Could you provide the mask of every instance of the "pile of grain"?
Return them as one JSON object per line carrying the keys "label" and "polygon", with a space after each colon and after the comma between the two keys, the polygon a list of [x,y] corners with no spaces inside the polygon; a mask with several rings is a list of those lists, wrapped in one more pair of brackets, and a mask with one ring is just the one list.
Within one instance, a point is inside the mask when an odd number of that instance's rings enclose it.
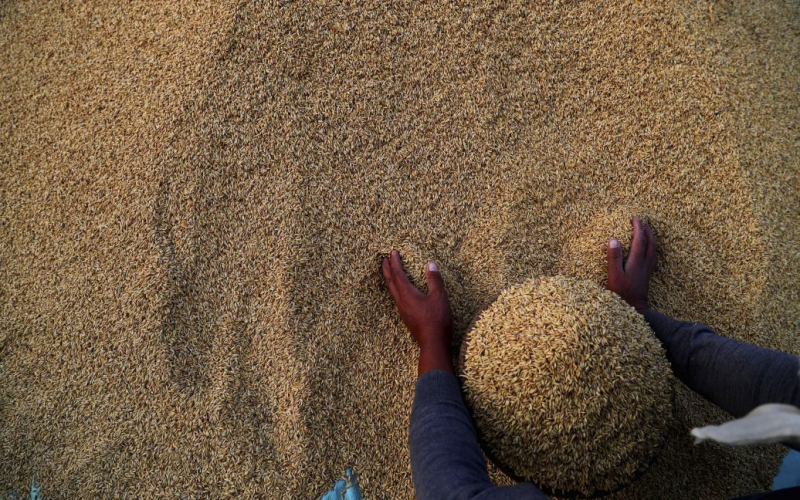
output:
{"label": "pile of grain", "polygon": [[536,483],[546,491],[591,496],[619,489],[633,481],[636,474],[644,470],[659,447],[672,415],[672,376],[663,348],[642,317],[616,295],[591,283],[557,276],[530,280],[503,292],[495,303],[480,315],[463,346],[464,358],[460,371],[464,381],[465,396],[489,454],[514,476]]}
{"label": "pile of grain", "polygon": [[[432,258],[446,271],[456,319],[456,346],[473,319],[506,287],[534,276],[557,274],[568,251],[593,267],[598,261],[575,244],[595,225],[624,230],[630,211],[650,214],[664,249],[653,302],[678,317],[709,323],[723,334],[797,352],[800,335],[797,284],[800,279],[799,67],[798,6],[793,2],[748,5],[695,2],[381,2],[129,1],[7,0],[0,10],[0,494],[23,492],[34,473],[46,496],[207,496],[212,493],[309,498],[327,489],[346,466],[358,471],[366,496],[413,497],[407,442],[417,350],[393,309],[377,267],[377,254],[399,245],[416,265]],[[676,413],[663,453],[672,463],[630,485],[631,498],[725,498],[765,488],[777,466],[781,450],[692,447],[688,427],[724,420],[726,416],[677,386]]]}

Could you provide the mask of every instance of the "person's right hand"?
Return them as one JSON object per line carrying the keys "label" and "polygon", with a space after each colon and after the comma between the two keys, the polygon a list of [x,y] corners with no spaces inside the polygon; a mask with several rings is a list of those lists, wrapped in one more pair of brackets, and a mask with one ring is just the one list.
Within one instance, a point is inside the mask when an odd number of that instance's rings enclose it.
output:
{"label": "person's right hand", "polygon": [[642,223],[635,215],[632,222],[633,228],[633,239],[628,257],[623,266],[623,256],[620,242],[615,238],[610,240],[607,253],[608,265],[608,275],[607,288],[616,293],[639,312],[641,313],[648,308],[648,299],[649,279],[656,264],[657,258],[657,242],[650,226]]}

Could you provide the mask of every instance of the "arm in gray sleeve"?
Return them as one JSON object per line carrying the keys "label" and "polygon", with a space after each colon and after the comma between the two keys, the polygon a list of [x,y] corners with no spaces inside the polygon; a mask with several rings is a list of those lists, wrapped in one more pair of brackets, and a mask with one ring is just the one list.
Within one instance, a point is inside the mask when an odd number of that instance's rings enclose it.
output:
{"label": "arm in gray sleeve", "polygon": [[509,487],[497,487],[489,479],[487,468],[469,415],[464,404],[457,379],[445,371],[429,371],[418,378],[412,412],[409,440],[413,480],[417,498],[421,500],[434,499],[546,499],[539,489],[528,482]]}
{"label": "arm in gray sleeve", "polygon": [[798,374],[800,363],[797,357],[781,352],[759,347],[715,334],[712,330],[702,324],[679,321],[653,310],[645,310],[644,316],[665,348],[674,373],[687,386],[721,408],[738,418],[746,414],[758,406],[767,403],[784,403],[800,407],[800,380]]}

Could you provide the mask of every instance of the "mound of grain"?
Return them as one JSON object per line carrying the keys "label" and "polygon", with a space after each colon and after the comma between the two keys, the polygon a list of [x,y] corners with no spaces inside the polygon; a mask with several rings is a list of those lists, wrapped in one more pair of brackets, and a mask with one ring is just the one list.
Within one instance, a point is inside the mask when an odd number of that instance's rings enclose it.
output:
{"label": "mound of grain", "polygon": [[549,492],[593,495],[618,489],[628,484],[644,470],[661,443],[672,416],[672,375],[662,347],[642,317],[616,295],[589,282],[560,277],[530,280],[503,292],[495,303],[482,313],[469,333],[461,369],[466,397],[489,455],[514,476],[534,482]]}

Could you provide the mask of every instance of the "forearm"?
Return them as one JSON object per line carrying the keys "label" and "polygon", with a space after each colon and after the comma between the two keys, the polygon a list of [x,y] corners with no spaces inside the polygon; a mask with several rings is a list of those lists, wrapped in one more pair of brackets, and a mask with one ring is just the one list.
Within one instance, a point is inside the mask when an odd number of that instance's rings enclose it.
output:
{"label": "forearm", "polygon": [[445,341],[435,343],[421,348],[418,366],[418,377],[428,372],[437,370],[444,371],[452,375],[455,374],[449,347],[449,336],[445,336]]}
{"label": "forearm", "polygon": [[736,417],[741,417],[759,405],[769,403],[783,403],[800,406],[800,380],[797,375],[800,365],[797,357],[784,353],[763,348],[717,335],[709,328],[701,324],[678,321],[653,310],[646,310],[644,315],[665,348],[675,374],[680,380],[693,390]]}
{"label": "forearm", "polygon": [[531,484],[523,484],[512,487],[501,488],[494,485],[489,478],[486,465],[471,421],[463,401],[457,381],[453,375],[439,370],[434,370],[421,375],[418,380],[412,414],[409,440],[413,478],[416,494],[419,499],[527,498],[540,499],[547,498]]}

